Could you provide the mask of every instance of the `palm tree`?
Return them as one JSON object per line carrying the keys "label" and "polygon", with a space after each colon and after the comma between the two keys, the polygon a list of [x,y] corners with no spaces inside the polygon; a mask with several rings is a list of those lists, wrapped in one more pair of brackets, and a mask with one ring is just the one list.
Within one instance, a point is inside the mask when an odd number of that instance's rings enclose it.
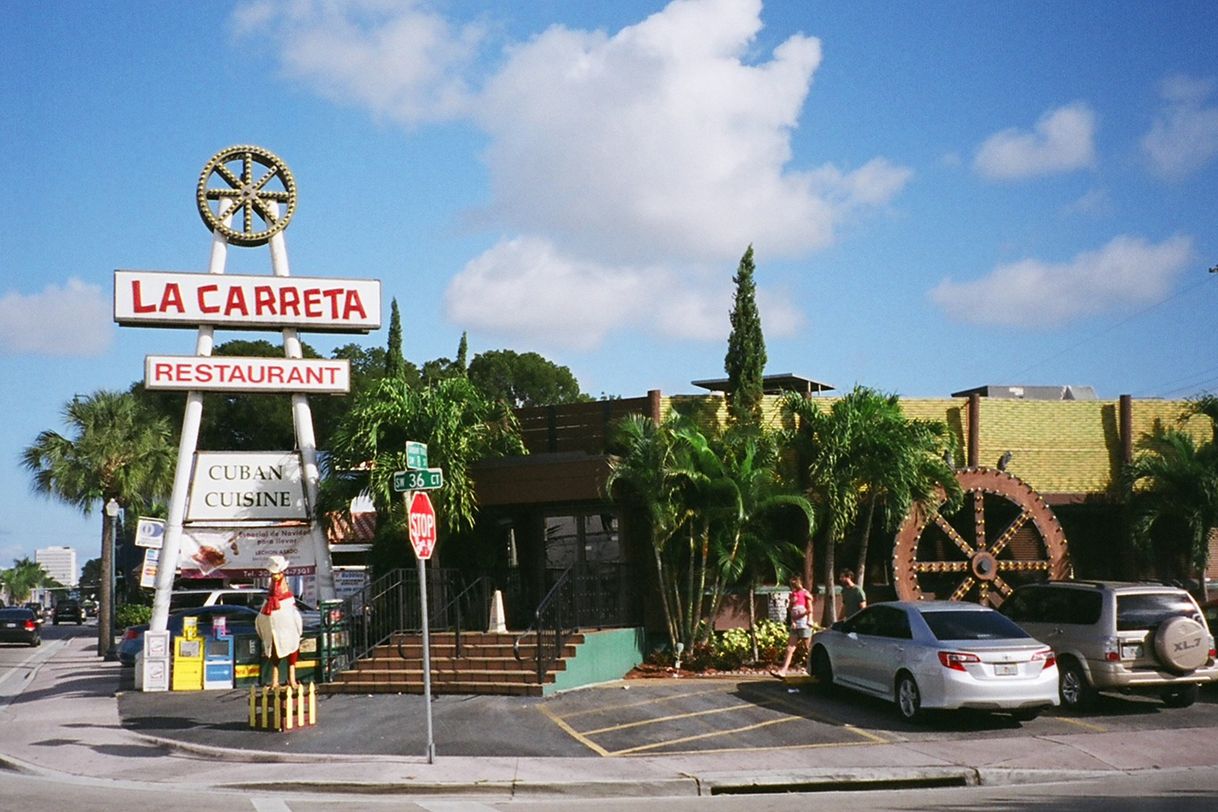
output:
{"label": "palm tree", "polygon": [[859,535],[860,540],[855,569],[858,584],[865,585],[870,538],[876,512],[882,512],[884,529],[894,532],[915,505],[930,509],[946,494],[946,511],[951,512],[960,498],[961,490],[952,466],[944,461],[954,454],[956,443],[946,424],[940,421],[910,420],[902,412],[898,397],[871,392],[859,396],[856,406],[868,426],[863,442],[865,449],[861,455],[864,509]]}
{"label": "palm tree", "polygon": [[611,461],[605,488],[610,493],[623,486],[636,501],[646,515],[651,551],[669,643],[673,650],[682,638],[680,620],[684,615],[678,580],[668,565],[671,542],[687,519],[681,491],[684,465],[675,435],[684,418],[672,414],[661,423],[643,415],[630,415],[620,421],[615,428],[614,447],[620,451]]}
{"label": "palm tree", "polygon": [[799,548],[788,542],[779,541],[779,517],[793,511],[801,517],[807,533],[811,533],[814,523],[814,510],[811,502],[794,487],[782,481],[779,472],[778,437],[769,432],[733,427],[724,436],[721,450],[726,474],[733,484],[739,509],[733,520],[726,521],[721,529],[722,549],[719,558],[720,571],[713,588],[709,618],[717,616],[726,587],[743,579],[747,580],[749,629],[755,662],[759,656],[756,638],[755,598],[757,586],[764,576],[774,577],[776,583],[782,583],[799,553]]}
{"label": "palm tree", "polygon": [[[861,508],[866,507],[864,546],[860,555],[860,569],[865,569],[866,549],[874,508],[884,506],[890,523],[899,522],[913,503],[930,501],[940,486],[952,496],[960,491],[953,474],[943,459],[943,452],[952,443],[946,427],[938,423],[907,420],[899,408],[899,398],[859,386],[827,408],[801,395],[790,394],[781,401],[785,411],[798,419],[796,427],[788,439],[800,462],[808,496],[817,508],[824,545],[822,576],[828,597],[832,595],[837,552],[858,521]],[[827,626],[836,620],[836,602],[826,599],[823,622]],[[809,560],[804,567],[810,577],[812,568]]]}
{"label": "palm tree", "polygon": [[442,534],[473,527],[477,511],[473,481],[468,468],[485,457],[526,454],[514,415],[506,404],[485,398],[464,376],[454,376],[414,389],[399,378],[382,378],[360,393],[332,437],[331,474],[323,484],[322,507],[345,512],[353,498],[367,493],[384,521],[380,522],[383,537],[394,533],[399,541],[404,536],[405,514],[401,498],[392,488],[393,473],[406,468],[405,444],[408,440],[427,443],[430,467],[443,468],[444,486],[432,495],[437,500],[437,521]]}
{"label": "palm tree", "polygon": [[[1185,543],[1167,551],[1188,562],[1197,575],[1203,600],[1209,599],[1205,575],[1208,563],[1208,541],[1218,524],[1218,444],[1211,440],[1198,445],[1191,435],[1175,428],[1160,428],[1139,442],[1140,451],[1125,469],[1125,480],[1130,493],[1133,539],[1145,547],[1151,545],[1152,532],[1159,526],[1183,528],[1184,532],[1180,537]],[[1212,401],[1204,398],[1189,411],[1210,416],[1218,431],[1218,421],[1207,411]]]}
{"label": "palm tree", "polygon": [[41,564],[31,560],[27,557],[13,561],[14,565],[11,569],[0,571],[0,580],[14,604],[25,602],[33,589],[40,587],[49,587],[62,586],[55,579],[51,578]]}
{"label": "palm tree", "polygon": [[[33,473],[34,491],[77,507],[87,517],[112,498],[128,510],[139,511],[152,502],[166,498],[172,486],[176,452],[169,420],[154,415],[130,392],[99,391],[85,398],[75,398],[64,407],[64,419],[73,431],[69,437],[50,430],[40,432],[33,444],[22,451],[22,465]],[[113,550],[110,543],[112,519],[103,511],[102,540],[102,579],[110,584],[113,570]],[[103,590],[103,605],[99,607],[99,656],[110,650],[112,629],[104,628],[111,611],[108,592]]]}

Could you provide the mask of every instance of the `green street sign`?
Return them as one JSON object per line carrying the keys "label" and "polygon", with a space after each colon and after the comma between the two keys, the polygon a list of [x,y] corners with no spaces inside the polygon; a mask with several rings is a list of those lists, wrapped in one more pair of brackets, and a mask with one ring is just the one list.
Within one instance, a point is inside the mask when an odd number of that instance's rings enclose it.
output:
{"label": "green street sign", "polygon": [[428,446],[424,443],[412,441],[407,441],[405,445],[407,458],[407,468],[412,469],[428,469]]}
{"label": "green street sign", "polygon": [[395,492],[400,492],[422,490],[434,490],[443,487],[443,478],[442,469],[436,468],[427,468],[419,470],[398,471],[393,474],[393,488]]}

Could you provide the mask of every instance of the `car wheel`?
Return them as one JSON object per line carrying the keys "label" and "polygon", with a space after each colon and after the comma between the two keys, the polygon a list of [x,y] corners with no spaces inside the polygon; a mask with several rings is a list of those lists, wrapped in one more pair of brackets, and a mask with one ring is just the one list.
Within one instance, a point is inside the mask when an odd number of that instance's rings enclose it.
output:
{"label": "car wheel", "polygon": [[41,642],[40,638],[35,637],[30,643],[30,647],[38,647]]}
{"label": "car wheel", "polygon": [[911,723],[919,721],[923,718],[920,693],[916,682],[910,673],[904,672],[897,677],[896,692],[896,703],[898,711],[903,719]]}
{"label": "car wheel", "polygon": [[60,625],[60,621],[56,619],[56,620],[53,621],[53,625]]}
{"label": "car wheel", "polygon": [[1090,684],[1080,665],[1072,659],[1068,659],[1063,662],[1059,662],[1059,691],[1062,705],[1071,710],[1080,711],[1088,710],[1094,706],[1098,697],[1098,693]]}
{"label": "car wheel", "polygon": [[1192,684],[1169,689],[1163,692],[1162,699],[1165,705],[1174,708],[1182,708],[1190,706],[1195,703],[1199,695],[1199,685]]}
{"label": "car wheel", "polygon": [[813,651],[811,657],[811,675],[816,679],[819,686],[826,691],[831,690],[833,686],[833,672],[831,662],[827,651],[822,647],[817,646]]}
{"label": "car wheel", "polygon": [[1019,709],[1012,712],[1012,717],[1017,721],[1023,723],[1034,721],[1041,715],[1042,708],[1034,708],[1032,709]]}

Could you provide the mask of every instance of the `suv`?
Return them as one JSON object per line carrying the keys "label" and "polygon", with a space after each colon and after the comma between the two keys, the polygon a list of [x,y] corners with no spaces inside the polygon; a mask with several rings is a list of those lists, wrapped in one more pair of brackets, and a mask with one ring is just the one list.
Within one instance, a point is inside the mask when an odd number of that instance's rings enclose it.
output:
{"label": "suv", "polygon": [[85,613],[79,602],[73,599],[61,599],[54,607],[52,618],[54,625],[58,625],[63,621],[69,621],[74,622],[78,625],[82,624],[85,619]]}
{"label": "suv", "polygon": [[1200,684],[1218,682],[1218,665],[1215,661],[1215,641],[1196,602],[1186,590],[1162,584],[1072,581],[1031,584],[1017,588],[1000,610],[1037,639],[1053,647],[1058,659],[1061,705],[1083,711],[1095,705],[1100,691],[1158,693],[1169,707],[1187,707],[1197,700]]}

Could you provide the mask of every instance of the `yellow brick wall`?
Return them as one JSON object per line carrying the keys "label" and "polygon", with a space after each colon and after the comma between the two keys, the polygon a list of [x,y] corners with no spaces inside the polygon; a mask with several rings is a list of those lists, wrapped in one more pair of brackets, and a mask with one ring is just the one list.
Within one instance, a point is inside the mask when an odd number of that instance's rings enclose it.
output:
{"label": "yellow brick wall", "polygon": [[[1119,427],[1119,401],[1044,401],[980,398],[979,463],[992,468],[1007,450],[1013,454],[1007,469],[1041,493],[1099,494],[1111,491],[1119,485],[1121,454]],[[1132,400],[1132,426],[1135,442],[1159,426],[1184,428],[1200,443],[1210,439],[1210,420],[1198,415],[1181,424],[1180,418],[1187,406],[1186,401]],[[967,398],[948,399],[901,399],[902,412],[911,419],[944,421],[956,437],[960,449],[956,464],[963,465],[967,451],[968,407]],[[675,408],[687,413],[694,411],[706,427],[727,425],[725,400],[715,395],[664,396],[661,401],[662,415]],[[763,411],[767,424],[776,427],[782,424],[778,396],[767,396]],[[827,410],[839,398],[817,396],[815,401]]]}

